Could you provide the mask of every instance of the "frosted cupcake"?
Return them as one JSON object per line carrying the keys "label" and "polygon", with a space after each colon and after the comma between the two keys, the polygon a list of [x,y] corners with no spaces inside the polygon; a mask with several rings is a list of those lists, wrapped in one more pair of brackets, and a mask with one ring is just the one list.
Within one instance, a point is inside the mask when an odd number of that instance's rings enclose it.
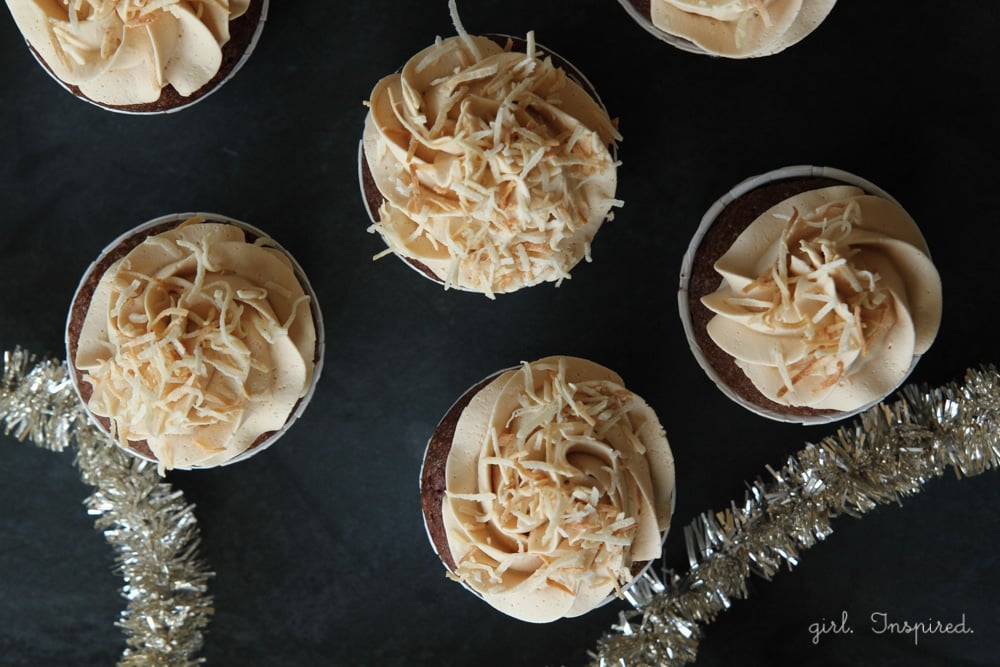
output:
{"label": "frosted cupcake", "polygon": [[492,606],[517,619],[540,623],[583,614],[619,595],[650,562],[660,556],[662,542],[669,527],[674,499],[674,467],[671,449],[655,412],[639,397],[625,388],[619,375],[590,361],[557,355],[489,376],[465,393],[445,415],[428,444],[421,473],[422,504],[428,536],[450,575]]}
{"label": "frosted cupcake", "polygon": [[821,423],[847,417],[876,404],[900,385],[935,338],[941,320],[942,294],[940,279],[921,232],[909,214],[887,193],[857,176],[829,168],[790,167],[747,180],[721,199],[707,212],[683,262],[679,303],[684,326],[696,358],[716,384],[730,397],[758,414],[785,421]]}
{"label": "frosted cupcake", "polygon": [[686,51],[732,58],[749,58],[773,55],[799,42],[819,26],[833,8],[836,0],[619,0],[628,13],[647,31],[664,41]]}
{"label": "frosted cupcake", "polygon": [[400,71],[379,81],[371,93],[361,149],[360,179],[373,230],[383,238],[388,250],[445,287],[480,292],[490,297],[546,282],[561,283],[580,260],[590,258],[591,241],[604,221],[611,218],[617,179],[613,146],[622,138],[587,80],[564,60],[536,45],[532,34],[523,42],[507,37],[468,36],[458,25],[460,35],[439,41],[412,57]]}
{"label": "frosted cupcake", "polygon": [[5,0],[17,24],[35,57],[60,84],[74,95],[109,110],[133,113],[158,113],[179,110],[205,97],[227,81],[249,57],[266,19],[268,0]]}
{"label": "frosted cupcake", "polygon": [[205,468],[239,461],[270,446],[306,408],[321,370],[323,353],[322,319],[314,294],[300,266],[280,246],[255,227],[215,214],[181,214],[161,217],[132,230],[113,242],[86,272],[74,296],[67,323],[67,353],[72,377],[87,410],[98,426],[129,452],[158,463],[161,471],[173,468]]}

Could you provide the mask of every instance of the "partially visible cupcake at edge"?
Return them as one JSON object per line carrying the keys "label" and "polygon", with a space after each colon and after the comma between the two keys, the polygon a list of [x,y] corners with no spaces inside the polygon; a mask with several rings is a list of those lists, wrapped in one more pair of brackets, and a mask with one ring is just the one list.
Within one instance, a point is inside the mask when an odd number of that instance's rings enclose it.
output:
{"label": "partially visible cupcake at edge", "polygon": [[541,49],[530,32],[526,40],[466,35],[455,17],[459,36],[439,40],[410,59],[399,72],[379,80],[371,94],[362,143],[361,176],[365,199],[376,231],[388,246],[384,254],[393,253],[445,287],[480,292],[490,297],[546,282],[562,282],[581,259],[590,259],[593,236],[621,202],[615,199],[617,163],[613,148],[622,137],[589,84],[567,63]]}
{"label": "partially visible cupcake at edge", "polygon": [[799,42],[818,27],[834,7],[836,0],[619,0],[640,25],[663,40],[687,51],[732,58],[749,58],[773,55]]}
{"label": "partially visible cupcake at edge", "polygon": [[538,623],[582,615],[619,595],[659,554],[670,523],[674,498],[674,463],[665,432],[651,406],[625,387],[621,376],[596,363],[573,357],[553,356],[494,374],[471,388],[448,410],[428,444],[421,474],[422,504],[428,535],[449,574],[496,609],[521,620]]}
{"label": "partially visible cupcake at edge", "polygon": [[16,23],[39,62],[74,95],[107,109],[135,113],[161,113],[184,107],[212,92],[239,68],[252,49],[265,20],[268,0],[5,0]]}
{"label": "partially visible cupcake at edge", "polygon": [[756,178],[716,213],[708,213],[684,263],[689,279],[685,293],[682,275],[681,306],[695,353],[722,385],[752,409],[776,418],[811,423],[843,418],[879,401],[901,384],[936,337],[942,314],[942,285],[925,240],[913,218],[895,200],[871,184],[845,172],[819,168],[787,168]]}
{"label": "partially visible cupcake at edge", "polygon": [[282,248],[254,228],[221,216],[184,214],[150,222],[119,238],[87,271],[75,295],[67,322],[67,352],[73,377],[82,400],[95,420],[125,449],[158,463],[161,471],[173,468],[207,468],[240,459],[271,444],[306,406],[322,364],[322,322],[317,303],[302,270]]}

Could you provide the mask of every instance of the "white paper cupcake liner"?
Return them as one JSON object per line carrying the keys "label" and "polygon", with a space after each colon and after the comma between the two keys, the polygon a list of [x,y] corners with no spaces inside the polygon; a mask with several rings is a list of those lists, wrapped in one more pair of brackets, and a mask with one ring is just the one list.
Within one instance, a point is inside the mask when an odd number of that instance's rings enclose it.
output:
{"label": "white paper cupcake liner", "polygon": [[[680,274],[678,293],[678,307],[686,338],[691,351],[698,363],[716,386],[730,399],[754,413],[776,421],[806,425],[828,424],[854,416],[880,403],[884,397],[849,411],[815,415],[799,415],[780,412],[756,404],[742,397],[723,380],[708,360],[695,336],[689,304],[688,288],[696,254],[703,238],[721,211],[737,198],[750,191],[770,182],[790,178],[813,177],[825,177],[856,186],[869,193],[897,202],[889,193],[864,178],[836,168],[806,165],[779,168],[744,180],[714,202],[704,214],[683,258]],[[915,355],[911,365],[902,379],[887,395],[891,394],[905,382],[919,361],[920,355]]]}
{"label": "white paper cupcake liner", "polygon": [[226,83],[231,80],[247,61],[257,44],[266,22],[270,0],[260,0],[263,4],[258,22],[250,41],[239,59],[226,76],[215,84],[207,91],[179,105],[164,109],[138,110],[117,107],[96,101],[74,91],[72,87],[54,74],[44,61],[29,44],[29,51],[44,71],[65,90],[78,99],[104,110],[126,115],[148,116],[174,113],[190,107],[205,99],[216,92]]}
{"label": "white paper cupcake liner", "polygon": [[304,412],[313,397],[323,366],[325,355],[325,332],[322,315],[318,300],[305,272],[294,257],[267,233],[248,223],[220,214],[205,212],[190,212],[164,215],[148,221],[122,234],[104,248],[99,257],[92,262],[84,273],[74,293],[67,319],[65,340],[67,366],[73,378],[73,385],[91,423],[118,446],[129,454],[154,463],[158,462],[156,458],[148,456],[132,448],[123,446],[111,434],[107,427],[90,412],[80,392],[81,373],[76,369],[71,349],[69,331],[73,308],[81,291],[101,261],[125,241],[148,230],[172,223],[179,224],[195,216],[200,216],[208,222],[220,222],[234,225],[259,238],[268,239],[268,246],[277,249],[289,259],[296,277],[308,296],[316,337],[315,359],[311,382],[306,392],[299,400],[283,426],[264,440],[216,466],[174,466],[180,470],[205,469],[228,465],[245,460],[268,448],[284,435],[292,425]]}

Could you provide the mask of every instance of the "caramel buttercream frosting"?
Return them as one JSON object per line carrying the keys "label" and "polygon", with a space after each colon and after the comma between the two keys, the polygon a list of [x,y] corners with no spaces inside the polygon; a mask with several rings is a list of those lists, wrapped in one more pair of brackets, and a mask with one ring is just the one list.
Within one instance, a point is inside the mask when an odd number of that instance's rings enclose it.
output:
{"label": "caramel buttercream frosting", "polygon": [[384,200],[371,230],[379,233],[391,252],[419,264],[446,286],[481,292],[490,297],[547,281],[562,282],[581,259],[590,258],[590,244],[600,225],[612,216],[612,208],[622,203],[615,199],[617,162],[610,149],[621,137],[602,105],[537,47],[529,33],[525,52],[516,52],[485,37],[470,36],[461,31],[458,36],[441,40],[411,58],[400,71],[379,81],[371,93],[362,146],[369,170]]}
{"label": "caramel buttercream frosting", "polygon": [[738,58],[763,56],[776,53],[798,42],[815,29],[826,18],[837,0],[650,0],[650,18],[654,26],[667,33],[687,40],[710,54]]}
{"label": "caramel buttercream frosting", "polygon": [[92,414],[105,420],[113,437],[126,447],[144,441],[163,469],[213,466],[226,462],[258,443],[261,436],[280,430],[312,385],[317,349],[317,331],[307,295],[287,255],[264,237],[249,239],[241,227],[193,218],[173,228],[147,237],[104,272],[94,290],[77,341],[74,363],[90,390],[87,405]]}
{"label": "caramel buttercream frosting", "polygon": [[529,622],[543,622],[584,614],[628,586],[636,563],[657,559],[671,516],[674,487],[673,461],[667,438],[653,410],[640,397],[625,388],[619,375],[595,363],[571,357],[549,357],[503,373],[473,396],[459,417],[446,466],[446,492],[441,506],[448,545],[455,566],[451,574],[500,611]]}
{"label": "caramel buttercream frosting", "polygon": [[19,29],[53,74],[64,83],[78,88],[82,95],[98,103],[116,106],[148,104],[157,101],[166,85],[171,85],[183,98],[191,95],[215,77],[223,61],[222,47],[230,40],[229,23],[247,11],[251,0],[5,0]]}
{"label": "caramel buttercream frosting", "polygon": [[715,314],[706,327],[710,338],[729,355],[764,396],[780,405],[803,406],[820,410],[853,411],[882,398],[905,380],[916,358],[929,348],[938,331],[942,308],[942,286],[925,241],[915,222],[897,202],[844,184],[796,194],[764,212],[745,229],[714,267],[722,279],[719,289],[701,300]]}

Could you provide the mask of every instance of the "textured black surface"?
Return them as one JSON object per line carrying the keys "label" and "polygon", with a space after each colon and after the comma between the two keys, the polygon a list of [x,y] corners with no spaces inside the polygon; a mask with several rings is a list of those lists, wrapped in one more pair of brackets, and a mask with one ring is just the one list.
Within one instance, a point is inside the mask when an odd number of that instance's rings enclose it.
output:
{"label": "textured black surface", "polygon": [[[268,231],[300,260],[320,297],[327,325],[327,363],[313,403],[287,436],[267,452],[231,468],[169,475],[197,508],[217,606],[204,651],[211,665],[580,665],[625,603],[544,627],[508,620],[447,579],[423,532],[417,485],[425,440],[453,400],[485,374],[554,352],[584,356],[614,369],[658,411],[671,439],[679,475],[677,512],[664,561],[675,568],[686,566],[681,527],[701,511],[725,506],[743,493],[743,483],[834,428],[773,424],[740,409],[712,386],[687,350],[676,307],[677,274],[687,242],[713,200],[745,177],[788,164],[830,165],[862,175],[892,193],[921,224],[944,280],[946,304],[941,334],[912,377],[934,385],[961,377],[967,367],[998,360],[996,326],[996,176],[1000,10],[989,2],[958,8],[902,0],[842,1],[816,33],[790,51],[761,60],[735,62],[682,53],[650,37],[612,0],[582,0],[572,5],[515,0],[460,3],[470,32],[537,33],[538,40],[573,61],[592,80],[623,132],[619,196],[627,203],[594,241],[594,263],[581,265],[561,288],[542,286],[491,301],[480,296],[443,290],[393,258],[370,262],[382,243],[369,233],[357,181],[357,148],[370,87],[438,35],[452,34],[445,2],[274,2],[257,50],[237,77],[197,106],[169,116],[134,118],[105,112],[68,95],[34,62],[5,10],[0,13],[0,343],[60,356],[66,311],[79,277],[105,244],[135,224],[171,211],[204,210],[231,215]],[[804,553],[798,570],[751,583],[751,594],[707,628],[698,665],[995,665],[1000,621],[1000,487],[995,472],[971,480],[935,479],[922,494],[859,520],[841,519],[830,540]],[[69,459],[0,437],[0,665],[111,665],[124,645],[114,621],[121,607],[110,551],[80,504],[87,493]],[[966,619],[976,634],[920,637],[874,635],[867,618],[878,611],[910,621]],[[811,640],[810,623],[838,618],[848,611],[856,634]]]}

